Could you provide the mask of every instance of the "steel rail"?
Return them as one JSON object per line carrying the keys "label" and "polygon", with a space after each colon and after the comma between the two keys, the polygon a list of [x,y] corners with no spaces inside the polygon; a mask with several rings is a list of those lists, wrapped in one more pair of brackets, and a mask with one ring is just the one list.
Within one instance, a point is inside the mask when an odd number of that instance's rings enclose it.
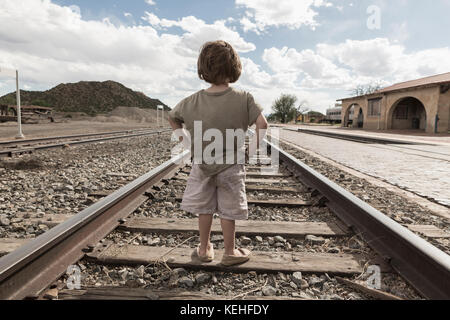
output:
{"label": "steel rail", "polygon": [[14,145],[31,143],[36,142],[65,139],[80,138],[91,136],[94,137],[94,136],[111,135],[124,134],[133,132],[146,131],[153,129],[154,128],[140,128],[138,129],[132,129],[120,131],[116,131],[104,132],[80,134],[68,135],[61,136],[43,137],[27,139],[18,140],[14,140],[0,141],[0,146],[9,145]]}
{"label": "steel rail", "polygon": [[114,140],[135,137],[158,134],[170,131],[170,129],[164,129],[160,130],[140,133],[130,134],[115,136],[98,138],[82,140],[66,141],[53,144],[40,145],[32,147],[28,147],[19,149],[14,149],[0,150],[0,157],[10,157],[15,154],[30,153],[37,150],[42,150],[55,148],[67,146],[85,144]]}
{"label": "steel rail", "polygon": [[300,180],[308,186],[317,190],[328,200],[327,205],[333,212],[351,228],[361,235],[374,250],[389,263],[391,267],[424,296],[429,299],[450,299],[450,256],[377,210],[306,165],[296,158],[270,142],[266,141],[270,149],[278,151],[280,160],[288,166]]}
{"label": "steel rail", "polygon": [[[94,245],[116,227],[119,219],[125,217],[147,198],[141,195],[152,185],[180,167],[176,163],[189,154],[187,151],[172,159],[98,202],[67,221],[57,226],[13,252],[0,259],[0,299],[19,299],[37,295],[66,270],[67,266],[79,260],[84,254],[82,250],[89,245]],[[316,189],[329,200],[327,204],[334,213],[350,227],[362,235],[369,245],[377,252],[407,281],[428,299],[450,299],[450,256],[443,252],[350,193],[267,140],[271,152],[277,151],[281,160],[306,185]]]}
{"label": "steel rail", "polygon": [[36,297],[60,276],[65,273],[68,266],[76,262],[83,257],[85,248],[96,244],[119,225],[119,220],[126,217],[149,198],[143,194],[158,182],[174,173],[180,168],[184,158],[190,154],[187,150],[174,157],[84,210],[68,220],[58,225],[5,256],[0,258],[0,299],[23,299],[29,297]]}
{"label": "steel rail", "polygon": [[343,134],[331,132],[325,132],[316,130],[300,129],[284,129],[287,130],[307,134],[322,136],[337,139],[343,140],[347,140],[355,142],[371,144],[387,144],[410,145],[433,145],[427,143],[415,142],[403,140],[399,140],[387,138],[382,138],[362,136],[350,134]]}

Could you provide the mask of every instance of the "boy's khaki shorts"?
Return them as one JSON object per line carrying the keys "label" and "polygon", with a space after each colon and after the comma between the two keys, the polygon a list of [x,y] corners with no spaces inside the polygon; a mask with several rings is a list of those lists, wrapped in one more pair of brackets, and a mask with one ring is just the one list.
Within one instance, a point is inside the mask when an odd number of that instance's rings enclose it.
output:
{"label": "boy's khaki shorts", "polygon": [[248,217],[248,208],[245,187],[245,170],[244,165],[237,164],[216,175],[209,177],[204,175],[201,169],[197,165],[193,164],[191,172],[188,179],[181,206],[181,209],[194,214],[212,214],[217,212],[220,218],[228,220],[246,220]]}

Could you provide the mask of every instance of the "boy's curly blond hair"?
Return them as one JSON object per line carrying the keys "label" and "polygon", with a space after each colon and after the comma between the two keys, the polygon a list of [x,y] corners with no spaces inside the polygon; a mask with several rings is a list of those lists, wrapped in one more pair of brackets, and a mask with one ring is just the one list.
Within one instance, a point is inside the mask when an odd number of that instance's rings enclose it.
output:
{"label": "boy's curly blond hair", "polygon": [[240,78],[242,67],[240,59],[233,47],[228,43],[219,39],[218,41],[208,42],[203,45],[197,62],[199,78],[209,83],[217,85],[235,82]]}

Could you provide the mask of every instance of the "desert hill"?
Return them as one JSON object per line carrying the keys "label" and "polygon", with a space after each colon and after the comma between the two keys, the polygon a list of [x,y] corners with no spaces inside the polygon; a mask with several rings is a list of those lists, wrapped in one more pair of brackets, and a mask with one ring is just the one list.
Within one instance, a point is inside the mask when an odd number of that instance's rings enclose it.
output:
{"label": "desert hill", "polygon": [[[100,113],[108,113],[120,106],[132,107],[144,109],[156,109],[156,105],[163,105],[165,110],[170,110],[170,108],[159,100],[150,98],[141,92],[134,91],[117,82],[111,81],[98,82],[94,81],[83,81],[76,83],[60,84],[53,88],[46,91],[31,91],[21,90],[21,105],[35,105],[51,107],[56,111],[65,112],[83,112],[90,115],[96,115]],[[0,97],[0,104],[16,104],[16,100],[15,91],[4,96]]]}

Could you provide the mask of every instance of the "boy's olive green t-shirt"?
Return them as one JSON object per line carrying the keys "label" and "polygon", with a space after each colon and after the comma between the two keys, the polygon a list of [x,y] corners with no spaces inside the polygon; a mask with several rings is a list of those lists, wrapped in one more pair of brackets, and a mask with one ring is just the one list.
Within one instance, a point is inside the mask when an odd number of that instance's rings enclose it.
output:
{"label": "boy's olive green t-shirt", "polygon": [[[217,152],[212,152],[218,159],[222,158],[223,164],[205,164],[204,161],[199,165],[203,172],[208,176],[215,175],[234,165],[227,162],[225,156],[227,151],[226,134],[226,129],[241,129],[245,132],[255,123],[262,111],[262,107],[256,103],[253,97],[250,93],[238,90],[231,87],[224,91],[216,93],[212,93],[202,90],[184,99],[176,105],[174,109],[169,112],[169,116],[176,121],[184,124],[191,136],[191,155],[194,155],[194,121],[201,121],[202,129],[202,138],[206,130],[211,129],[218,129],[223,136],[223,153]],[[209,141],[203,141],[201,150],[203,154],[203,150],[216,139],[213,138]],[[236,153],[236,150],[245,146],[242,145],[238,146],[238,141],[236,138],[234,142],[234,150],[227,150]],[[234,157],[234,163],[236,163],[236,157]]]}

